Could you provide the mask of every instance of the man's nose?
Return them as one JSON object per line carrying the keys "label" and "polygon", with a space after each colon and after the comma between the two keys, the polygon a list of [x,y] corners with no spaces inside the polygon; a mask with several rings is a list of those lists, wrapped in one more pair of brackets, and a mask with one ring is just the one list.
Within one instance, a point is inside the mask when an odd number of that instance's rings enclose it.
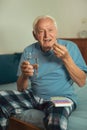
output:
{"label": "man's nose", "polygon": [[48,31],[45,31],[44,33],[44,37],[48,37],[49,34]]}

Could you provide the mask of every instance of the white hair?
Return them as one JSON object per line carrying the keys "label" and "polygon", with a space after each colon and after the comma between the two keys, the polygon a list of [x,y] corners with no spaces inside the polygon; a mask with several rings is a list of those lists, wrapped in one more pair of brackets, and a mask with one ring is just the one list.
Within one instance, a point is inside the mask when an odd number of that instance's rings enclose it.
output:
{"label": "white hair", "polygon": [[56,28],[57,28],[57,24],[55,19],[51,16],[47,15],[41,15],[43,16],[39,16],[34,20],[33,25],[33,30],[35,34],[36,32],[36,27],[39,20],[43,19],[47,19],[48,18],[52,20]]}

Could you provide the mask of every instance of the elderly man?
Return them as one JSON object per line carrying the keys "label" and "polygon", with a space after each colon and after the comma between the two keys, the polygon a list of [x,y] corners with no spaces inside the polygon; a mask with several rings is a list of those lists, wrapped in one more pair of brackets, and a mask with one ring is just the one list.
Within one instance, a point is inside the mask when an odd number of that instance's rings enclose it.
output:
{"label": "elderly man", "polygon": [[[44,112],[46,116],[43,120],[45,125],[46,130],[67,130],[67,124],[68,118],[73,110],[75,110],[75,109],[77,105],[77,97],[74,91],[73,84],[74,82],[78,84],[79,88],[85,85],[86,80],[86,76],[85,72],[87,72],[87,67],[77,46],[73,42],[64,40],[58,39],[58,32],[57,25],[55,19],[50,16],[41,16],[36,18],[33,24],[33,36],[38,41],[34,43],[25,48],[21,58],[19,66],[18,73],[17,87],[19,91],[23,91],[26,90],[29,84],[29,80],[31,82],[31,86],[30,90],[31,94],[31,99],[35,101],[36,103],[36,107],[34,102],[32,103],[34,108],[36,109],[40,109]],[[72,104],[71,106],[56,107],[52,105],[50,101],[49,103],[51,97],[55,97],[56,96],[60,96],[69,98],[71,100]]]}

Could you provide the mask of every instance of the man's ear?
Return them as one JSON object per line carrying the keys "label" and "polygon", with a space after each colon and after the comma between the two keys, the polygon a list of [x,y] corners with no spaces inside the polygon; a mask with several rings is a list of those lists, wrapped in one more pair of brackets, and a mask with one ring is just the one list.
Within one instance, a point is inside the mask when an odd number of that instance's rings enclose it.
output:
{"label": "man's ear", "polygon": [[35,40],[39,40],[38,39],[35,33],[33,32],[35,31],[32,32],[35,39]]}

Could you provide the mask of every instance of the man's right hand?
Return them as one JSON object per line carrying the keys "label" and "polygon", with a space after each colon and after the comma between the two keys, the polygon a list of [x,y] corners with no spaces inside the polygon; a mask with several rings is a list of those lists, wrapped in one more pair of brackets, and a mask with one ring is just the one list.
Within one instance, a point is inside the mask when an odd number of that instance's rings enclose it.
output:
{"label": "man's right hand", "polygon": [[29,76],[33,76],[34,72],[33,64],[32,66],[29,61],[24,61],[23,63],[22,61],[21,68],[21,69],[23,77],[28,78]]}

